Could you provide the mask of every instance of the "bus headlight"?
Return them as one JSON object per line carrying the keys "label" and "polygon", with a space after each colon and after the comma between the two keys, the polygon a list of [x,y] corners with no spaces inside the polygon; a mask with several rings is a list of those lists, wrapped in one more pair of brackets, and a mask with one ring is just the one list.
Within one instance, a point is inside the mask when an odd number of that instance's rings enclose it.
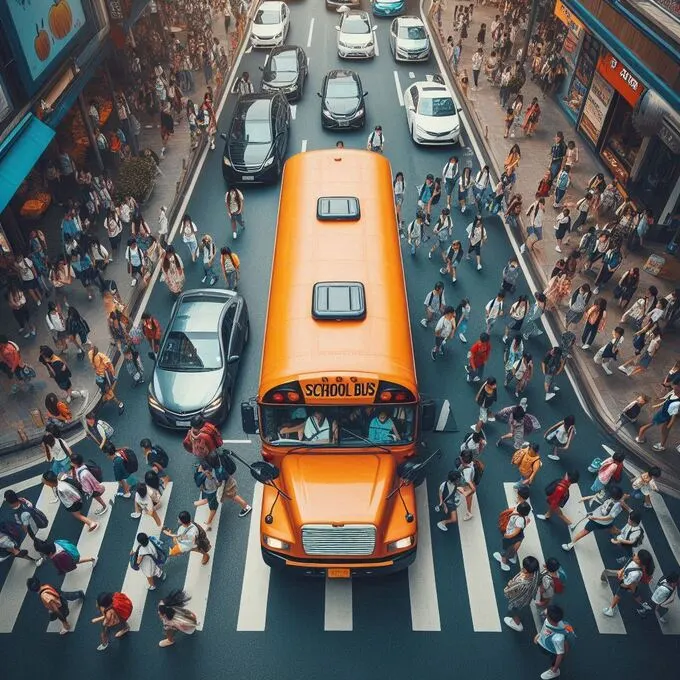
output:
{"label": "bus headlight", "polygon": [[387,551],[390,552],[407,548],[414,544],[414,536],[412,535],[394,541],[387,544]]}
{"label": "bus headlight", "polygon": [[269,547],[280,550],[290,550],[290,544],[279,539],[264,534],[263,539],[264,543]]}

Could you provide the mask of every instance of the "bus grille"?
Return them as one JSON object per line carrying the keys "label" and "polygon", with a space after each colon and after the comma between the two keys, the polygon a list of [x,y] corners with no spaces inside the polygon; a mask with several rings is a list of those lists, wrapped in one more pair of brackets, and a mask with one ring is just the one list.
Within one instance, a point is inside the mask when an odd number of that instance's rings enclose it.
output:
{"label": "bus grille", "polygon": [[355,524],[343,526],[322,525],[307,525],[302,527],[302,541],[305,552],[309,555],[324,555],[328,556],[347,555],[370,555],[375,551],[376,529],[374,525],[359,525]]}

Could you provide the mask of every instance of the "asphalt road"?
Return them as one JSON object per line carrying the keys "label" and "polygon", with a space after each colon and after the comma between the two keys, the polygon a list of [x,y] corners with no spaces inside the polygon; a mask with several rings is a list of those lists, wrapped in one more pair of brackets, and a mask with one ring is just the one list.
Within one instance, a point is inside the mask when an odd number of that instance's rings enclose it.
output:
{"label": "asphalt road", "polygon": [[[7,562],[0,564],[0,619],[6,619],[0,639],[4,670],[9,678],[86,676],[159,678],[178,673],[188,676],[280,679],[413,678],[462,673],[476,678],[534,678],[549,665],[532,642],[534,624],[528,614],[521,635],[503,627],[505,575],[487,555],[501,547],[495,519],[507,503],[504,485],[517,479],[508,448],[498,451],[492,444],[506,427],[499,423],[488,425],[487,469],[478,493],[481,518],[443,534],[434,527],[437,518],[430,513],[438,484],[454,461],[460,439],[476,418],[475,390],[464,381],[465,346],[454,342],[445,360],[431,361],[432,331],[420,328],[423,298],[440,274],[423,247],[414,259],[404,254],[420,392],[450,400],[461,432],[428,437],[429,448],[442,447],[445,456],[433,465],[426,484],[419,489],[420,557],[415,568],[385,578],[332,585],[262,569],[256,539],[258,507],[248,519],[238,519],[235,505],[223,508],[209,570],[202,572],[180,560],[168,566],[168,581],[148,598],[136,632],[96,653],[98,628],[90,624],[96,593],[128,585],[127,557],[139,525],[129,518],[130,501],[116,500],[107,526],[95,543],[99,562],[87,586],[88,601],[74,633],[66,638],[45,634],[48,619],[36,599],[15,586],[25,575]],[[335,54],[335,14],[326,10],[321,0],[291,2],[292,24],[287,43],[302,45],[310,59],[310,77],[292,122],[289,154],[331,146],[341,137],[347,147],[363,147],[373,125],[383,124],[387,154],[395,171],[404,171],[407,183],[405,216],[410,218],[417,200],[416,188],[428,172],[439,174],[450,150],[415,147],[409,138],[397,92],[395,73],[401,87],[437,70],[435,59],[420,65],[395,64],[388,46],[389,19],[376,19],[379,54],[373,61],[348,64],[359,72],[369,96],[366,131],[339,135],[321,130],[318,91],[325,71],[343,65]],[[585,543],[580,552],[565,555],[558,546],[567,540],[567,529],[555,523],[540,526],[524,548],[560,557],[568,575],[567,590],[559,598],[580,639],[565,664],[566,677],[648,676],[670,671],[677,637],[665,635],[654,619],[640,620],[628,602],[614,621],[605,620],[600,611],[608,596],[597,578],[603,563],[612,568],[616,554],[604,535]],[[279,190],[278,186],[245,188],[247,229],[233,245],[223,203],[220,147],[207,158],[190,197],[187,210],[202,232],[210,232],[219,245],[230,243],[242,259],[241,293],[248,299],[252,338],[242,363],[234,410],[223,428],[224,440],[247,440],[241,429],[237,403],[256,394]],[[119,393],[128,406],[122,418],[110,410],[102,415],[116,427],[115,442],[136,447],[141,437],[150,436],[172,454],[173,489],[166,500],[169,526],[181,509],[190,509],[197,495],[191,473],[192,460],[182,452],[180,435],[152,427],[147,411],[145,388],[131,388],[126,372],[121,374]],[[545,428],[571,412],[576,416],[577,438],[562,464],[545,459],[533,496],[537,510],[543,510],[543,487],[569,467],[582,471],[581,490],[585,496],[590,484],[585,468],[607,437],[589,421],[567,379],[562,377],[559,396],[546,405],[539,374],[528,389],[529,409]],[[499,219],[488,218],[483,272],[463,262],[456,287],[447,281],[446,296],[451,304],[470,296],[473,312],[468,337],[473,340],[483,328],[483,306],[497,292],[502,266],[514,252]],[[203,630],[190,639],[180,637],[172,650],[156,647],[162,633],[153,605],[170,588],[183,586],[187,580],[195,600],[189,605],[202,613]],[[680,506],[669,500],[645,516],[645,528],[662,572],[678,564]],[[164,284],[156,284],[147,306],[165,325],[173,302]],[[62,510],[57,515],[50,535],[78,541],[80,526]],[[494,350],[487,374],[502,380],[502,346],[497,328],[493,335]],[[248,70],[257,84],[264,51],[245,53],[238,70]],[[455,153],[476,168],[478,163],[465,132]],[[250,461],[259,458],[257,441],[229,445]],[[241,469],[238,474],[242,496],[253,498],[253,482]],[[200,286],[202,268],[199,262],[189,271],[186,289]],[[36,468],[0,482],[5,488],[41,473]],[[537,361],[548,347],[544,336],[528,343]],[[227,131],[234,98],[229,97],[220,117],[220,129]],[[463,240],[468,219],[454,210],[455,233]],[[87,440],[75,447],[87,457],[103,458]],[[680,634],[680,609],[674,608],[669,631]],[[499,407],[515,403],[512,393],[500,390]],[[27,484],[26,496],[37,501],[41,487]],[[40,568],[41,579],[56,581],[50,566]],[[177,247],[186,263],[186,250],[180,242]],[[523,280],[516,293],[529,292]]]}

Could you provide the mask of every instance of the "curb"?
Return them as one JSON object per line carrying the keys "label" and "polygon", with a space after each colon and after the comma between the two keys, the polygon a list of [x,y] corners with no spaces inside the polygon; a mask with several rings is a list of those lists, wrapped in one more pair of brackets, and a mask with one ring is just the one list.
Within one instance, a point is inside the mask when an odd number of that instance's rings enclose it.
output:
{"label": "curb", "polygon": [[[572,376],[582,390],[587,408],[593,420],[617,443],[645,467],[651,464],[658,465],[665,474],[663,484],[659,484],[660,490],[675,497],[680,497],[680,479],[675,479],[675,472],[666,466],[663,458],[660,459],[638,445],[634,438],[628,435],[623,428],[615,429],[619,418],[612,414],[602,400],[596,384],[587,374],[585,367],[585,358],[575,353],[571,357]],[[424,19],[429,29],[432,47],[436,50],[446,68],[447,75],[456,92],[458,102],[471,124],[479,120],[474,109],[472,109],[461,91],[457,77],[447,60],[437,26],[426,13]],[[472,125],[472,131],[483,153],[485,162],[494,173],[497,180],[501,174],[499,165],[486,139],[480,131],[481,124],[477,123]],[[548,283],[544,271],[530,258],[525,258],[524,263],[531,272],[534,279],[545,287]],[[550,312],[543,315],[544,323],[548,324],[558,338],[564,330],[555,313]],[[518,235],[506,222],[507,230],[518,248],[521,243],[517,241]],[[519,216],[520,231],[524,230],[523,219]]]}

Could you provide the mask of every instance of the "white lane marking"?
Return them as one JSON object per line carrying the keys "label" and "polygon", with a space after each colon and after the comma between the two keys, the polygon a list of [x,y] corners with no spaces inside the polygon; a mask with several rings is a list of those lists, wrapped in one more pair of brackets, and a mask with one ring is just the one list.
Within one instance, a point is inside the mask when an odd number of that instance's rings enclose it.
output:
{"label": "white lane marking", "polygon": [[680,531],[673,520],[667,505],[665,501],[661,495],[657,493],[651,493],[651,502],[656,515],[677,564],[680,564]]}
{"label": "white lane marking", "polygon": [[[591,533],[576,543],[572,551],[576,556],[595,621],[599,632],[603,634],[626,634],[626,630],[618,609],[613,617],[607,617],[602,612],[603,608],[609,607],[612,597],[612,592],[609,582],[605,584],[601,582],[600,577],[605,567],[596,542],[595,536]],[[564,513],[575,522],[582,519],[585,509],[581,501],[582,495],[576,484],[570,487],[570,496],[564,508]],[[575,534],[584,528],[585,522],[581,520],[578,524]],[[566,566],[567,559],[560,561],[565,565],[565,570],[569,573],[569,566]]]}
{"label": "white lane marking", "polygon": [[262,560],[260,537],[260,523],[263,492],[263,486],[258,482],[254,489],[247,548],[237,626],[237,631],[264,631],[266,626],[266,620],[270,579],[270,567]]}
{"label": "white lane marking", "polygon": [[324,631],[353,631],[352,585],[352,579],[326,579],[325,592]]}
{"label": "white lane marking", "polygon": [[296,119],[296,115],[297,105],[292,104],[288,105],[290,106],[291,117],[294,121]]}
{"label": "white lane marking", "polygon": [[449,400],[447,398],[443,404],[440,413],[439,417],[435,426],[434,431],[439,432],[443,431],[447,424],[451,409]]}
{"label": "white lane marking", "polygon": [[311,18],[310,23],[308,35],[307,46],[308,48],[311,47],[312,40],[315,21],[315,18]]}
{"label": "white lane marking", "polygon": [[[111,516],[118,486],[118,482],[103,482],[105,490],[102,499],[109,504],[109,511],[100,517],[93,512],[101,507],[95,500],[91,502],[88,517],[99,523],[99,527],[92,533],[84,526],[77,544],[78,550],[82,558],[97,557],[101,549],[108,523]],[[90,564],[85,564],[66,574],[59,590],[68,592],[87,591],[93,572]],[[68,620],[72,630],[75,630],[82,607],[82,601],[74,601],[69,604],[69,613]],[[58,633],[62,627],[60,621],[56,620],[49,623],[47,627],[47,633]]]}
{"label": "white lane marking", "polygon": [[245,51],[246,54],[250,54],[251,53],[253,48],[251,43],[250,43]]}
{"label": "white lane marking", "polygon": [[42,474],[40,474],[18,483],[10,485],[0,490],[0,507],[4,502],[4,493],[8,490],[14,490],[18,494],[37,485],[42,483]]}
{"label": "white lane marking", "polygon": [[[220,503],[212,523],[212,530],[207,535],[213,546],[210,552],[210,561],[205,565],[201,564],[202,554],[193,552],[189,553],[189,561],[183,590],[191,596],[191,610],[196,614],[198,622],[197,630],[203,630],[208,601],[212,569],[215,562],[215,547],[223,504]],[[209,513],[208,505],[198,507],[194,516],[194,521],[206,528],[206,523]]]}
{"label": "white lane marking", "polygon": [[430,520],[430,511],[427,488],[425,482],[415,490],[418,522],[418,531],[417,556],[415,562],[408,568],[409,592],[411,609],[412,631],[441,631],[441,625],[436,586]]}
{"label": "white lane marking", "polygon": [[[517,555],[518,562],[521,563],[524,558],[528,556],[533,556],[539,561],[541,572],[545,561],[537,529],[537,524],[532,510],[529,516],[530,521],[525,528],[524,533],[524,537]],[[505,482],[504,487],[507,507],[512,507],[516,504],[517,494],[512,482]],[[530,607],[537,633],[542,627],[542,623],[536,606],[532,600]]]}
{"label": "white lane marking", "polygon": [[410,71],[409,74],[408,73],[410,79],[415,79],[415,77],[416,77],[414,72]]}
{"label": "white lane marking", "polygon": [[307,148],[307,141],[308,140],[304,139],[301,144],[301,152],[306,152]]}
{"label": "white lane marking", "polygon": [[403,91],[400,82],[398,71],[394,69],[394,77],[397,94],[398,99],[400,107],[404,107]]}
{"label": "white lane marking", "polygon": [[[33,561],[15,558],[12,563],[7,576],[0,592],[0,633],[11,633],[18,617],[25,597],[27,593],[26,583],[27,579],[33,576],[37,568]],[[46,516],[48,520],[48,528],[40,529],[36,534],[37,538],[45,539],[48,535],[55,518],[60,507],[60,503],[50,503],[54,496],[52,489],[47,487],[43,487],[36,505]],[[33,547],[33,541],[28,535],[21,545],[21,549],[27,549],[32,557],[37,556]],[[90,565],[79,567],[90,569]],[[50,578],[55,575],[52,571]],[[45,568],[50,569],[50,564]]]}
{"label": "white lane marking", "polygon": [[467,521],[462,520],[465,512],[465,501],[462,497],[458,510],[458,522],[471,616],[474,632],[498,632],[502,631],[495,594],[494,587],[479,506],[475,493],[472,506],[473,518]]}
{"label": "white lane marking", "polygon": [[375,57],[379,57],[379,43],[377,35],[378,31],[374,31],[374,51]]}
{"label": "white lane marking", "polygon": [[[148,593],[148,581],[141,571],[136,571],[130,568],[129,557],[125,576],[121,591],[128,595],[133,604],[133,611],[128,621],[131,631],[140,631],[142,617]],[[161,507],[156,511],[161,520],[161,527],[157,526],[153,518],[145,513],[138,521],[138,525],[131,549],[135,550],[137,546],[136,535],[141,532],[151,535],[160,536],[172,490],[173,483],[169,482],[163,493]],[[134,511],[134,503],[128,502],[125,510]]]}

